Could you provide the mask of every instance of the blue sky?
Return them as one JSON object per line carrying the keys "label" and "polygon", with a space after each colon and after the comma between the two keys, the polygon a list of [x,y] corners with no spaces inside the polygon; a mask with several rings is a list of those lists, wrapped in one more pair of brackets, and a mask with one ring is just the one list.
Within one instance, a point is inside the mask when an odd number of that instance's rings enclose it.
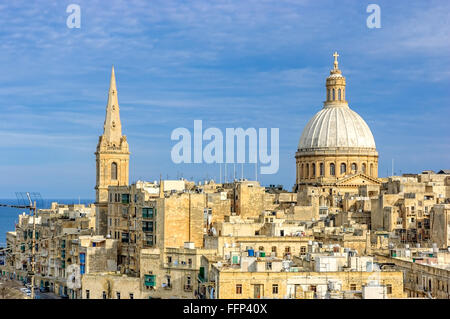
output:
{"label": "blue sky", "polygon": [[[450,3],[446,1],[304,1],[284,0],[206,1],[94,1],[11,1],[0,4],[0,197],[14,197],[14,191],[40,191],[45,198],[94,198],[95,172],[95,147],[102,133],[111,65],[115,66],[123,130],[128,137],[131,153],[130,182],[140,179],[153,180],[163,177],[175,178],[182,175],[195,180],[219,176],[219,165],[186,164],[176,165],[171,162],[170,151],[175,142],[170,140],[171,131],[179,126],[193,130],[193,119],[202,119],[205,127],[280,127],[280,169],[278,174],[261,176],[263,184],[282,184],[290,190],[295,178],[295,152],[303,127],[320,108],[325,97],[325,79],[332,65],[332,54],[336,49],[340,54],[340,67],[347,79],[347,99],[351,107],[365,119],[373,132],[379,153],[379,176],[386,176],[394,157],[396,173],[417,172],[427,169],[450,168],[449,94],[450,74]],[[81,5],[81,29],[68,29],[66,7],[72,3]],[[381,8],[381,29],[368,29],[366,6],[376,2]],[[248,165],[245,176],[253,179],[254,169]]]}

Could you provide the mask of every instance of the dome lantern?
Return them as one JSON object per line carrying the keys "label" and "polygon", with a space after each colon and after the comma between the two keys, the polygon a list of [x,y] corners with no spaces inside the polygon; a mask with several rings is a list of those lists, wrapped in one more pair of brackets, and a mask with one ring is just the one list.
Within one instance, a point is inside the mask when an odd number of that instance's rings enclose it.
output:
{"label": "dome lantern", "polygon": [[338,59],[339,55],[336,51],[333,55],[334,59],[334,68],[330,72],[330,76],[326,80],[326,100],[324,104],[325,107],[340,106],[347,105],[347,101],[345,99],[345,92],[346,80],[338,66]]}

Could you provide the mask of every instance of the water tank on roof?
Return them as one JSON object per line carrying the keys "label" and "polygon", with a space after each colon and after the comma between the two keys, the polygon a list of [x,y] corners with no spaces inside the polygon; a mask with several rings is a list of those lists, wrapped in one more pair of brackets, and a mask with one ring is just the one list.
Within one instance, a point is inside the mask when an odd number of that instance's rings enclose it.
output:
{"label": "water tank on roof", "polygon": [[439,249],[436,243],[434,243],[432,244],[433,250],[433,254],[437,254],[439,251]]}

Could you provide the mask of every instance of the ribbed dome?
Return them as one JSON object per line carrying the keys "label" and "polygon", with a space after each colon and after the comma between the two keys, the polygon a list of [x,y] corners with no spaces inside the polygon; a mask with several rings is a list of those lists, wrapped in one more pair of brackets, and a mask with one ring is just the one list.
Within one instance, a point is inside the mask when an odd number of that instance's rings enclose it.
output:
{"label": "ribbed dome", "polygon": [[329,148],[369,148],[374,149],[376,148],[374,139],[370,129],[364,120],[355,112],[346,105],[325,107],[316,114],[307,124],[302,133],[298,146],[298,150],[306,149]]}

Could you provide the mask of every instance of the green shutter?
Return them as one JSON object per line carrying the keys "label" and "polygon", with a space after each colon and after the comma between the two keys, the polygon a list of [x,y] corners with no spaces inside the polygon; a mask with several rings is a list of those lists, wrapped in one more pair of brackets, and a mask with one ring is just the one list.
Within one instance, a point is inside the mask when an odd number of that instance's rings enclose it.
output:
{"label": "green shutter", "polygon": [[203,283],[205,276],[205,272],[204,267],[200,267],[199,274],[199,278]]}
{"label": "green shutter", "polygon": [[156,286],[156,275],[144,275],[144,277],[145,283],[144,281],[145,286],[149,286],[154,287]]}

